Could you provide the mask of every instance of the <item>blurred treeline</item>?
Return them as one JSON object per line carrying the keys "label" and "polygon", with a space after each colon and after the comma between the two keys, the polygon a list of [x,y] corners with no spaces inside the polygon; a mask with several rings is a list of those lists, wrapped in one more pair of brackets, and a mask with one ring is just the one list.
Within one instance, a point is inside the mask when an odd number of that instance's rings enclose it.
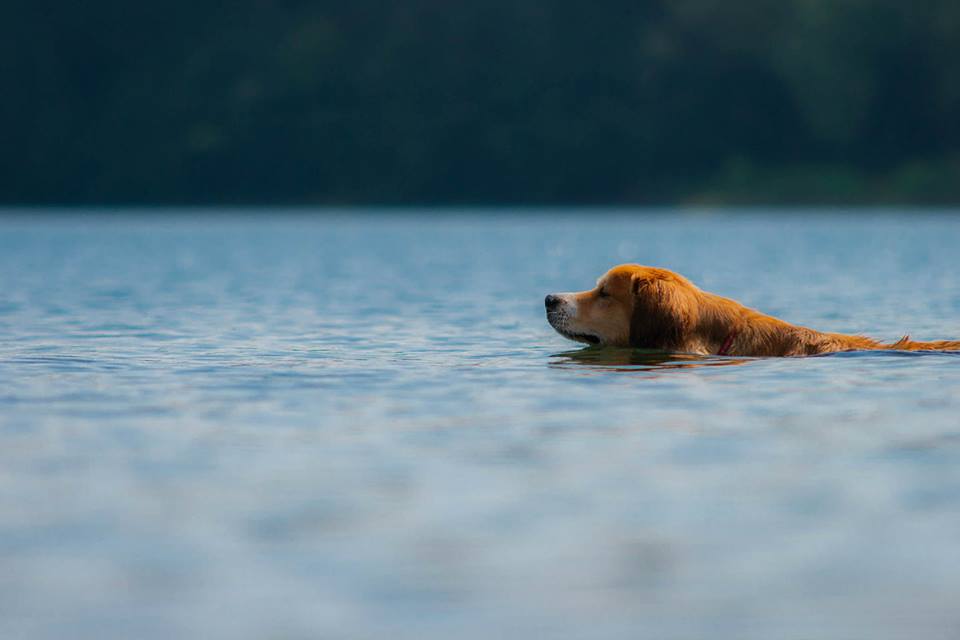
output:
{"label": "blurred treeline", "polygon": [[371,0],[188,2],[7,0],[0,23],[0,203],[192,203],[215,202],[419,203],[876,202],[960,202],[960,3],[956,0],[612,0],[600,3],[533,0]]}

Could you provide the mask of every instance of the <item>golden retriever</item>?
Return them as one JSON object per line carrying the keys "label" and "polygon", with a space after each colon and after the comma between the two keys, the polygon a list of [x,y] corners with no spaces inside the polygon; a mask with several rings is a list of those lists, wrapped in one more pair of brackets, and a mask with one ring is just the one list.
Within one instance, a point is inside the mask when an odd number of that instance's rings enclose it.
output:
{"label": "golden retriever", "polygon": [[915,342],[906,337],[887,345],[867,337],[823,332],[791,324],[746,307],[733,300],[703,291],[682,276],[665,269],[632,264],[616,266],[602,276],[592,290],[576,293],[552,294],[545,297],[547,320],[558,332],[568,338],[585,343],[671,352],[759,357],[766,356],[800,356],[852,350],[960,350],[960,341]]}

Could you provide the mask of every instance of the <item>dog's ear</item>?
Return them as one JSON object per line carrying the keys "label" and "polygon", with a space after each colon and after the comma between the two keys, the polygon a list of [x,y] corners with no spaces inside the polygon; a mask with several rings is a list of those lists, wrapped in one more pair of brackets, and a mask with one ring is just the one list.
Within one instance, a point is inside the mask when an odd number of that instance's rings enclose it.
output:
{"label": "dog's ear", "polygon": [[693,294],[683,283],[657,277],[637,276],[632,280],[633,308],[630,332],[630,343],[632,347],[670,351],[679,349],[692,328],[695,303]]}

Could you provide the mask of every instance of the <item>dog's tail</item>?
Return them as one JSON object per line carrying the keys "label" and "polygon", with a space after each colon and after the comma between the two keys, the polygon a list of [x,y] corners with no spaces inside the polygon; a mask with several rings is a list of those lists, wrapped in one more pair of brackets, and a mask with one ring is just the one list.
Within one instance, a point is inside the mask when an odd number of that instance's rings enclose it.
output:
{"label": "dog's tail", "polygon": [[932,341],[926,342],[910,340],[909,336],[905,336],[897,341],[888,345],[883,345],[883,348],[895,350],[912,351],[939,351],[960,350],[960,341]]}

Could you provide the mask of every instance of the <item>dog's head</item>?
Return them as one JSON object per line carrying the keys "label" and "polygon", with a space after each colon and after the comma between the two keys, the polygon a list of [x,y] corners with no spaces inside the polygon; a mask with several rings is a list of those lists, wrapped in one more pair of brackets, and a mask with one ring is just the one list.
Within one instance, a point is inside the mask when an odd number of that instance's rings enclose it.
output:
{"label": "dog's head", "polygon": [[681,350],[696,321],[699,290],[685,278],[665,269],[629,264],[615,267],[600,278],[594,288],[585,292],[553,294],[546,296],[545,303],[548,322],[561,334],[570,339],[591,344],[672,351]]}

